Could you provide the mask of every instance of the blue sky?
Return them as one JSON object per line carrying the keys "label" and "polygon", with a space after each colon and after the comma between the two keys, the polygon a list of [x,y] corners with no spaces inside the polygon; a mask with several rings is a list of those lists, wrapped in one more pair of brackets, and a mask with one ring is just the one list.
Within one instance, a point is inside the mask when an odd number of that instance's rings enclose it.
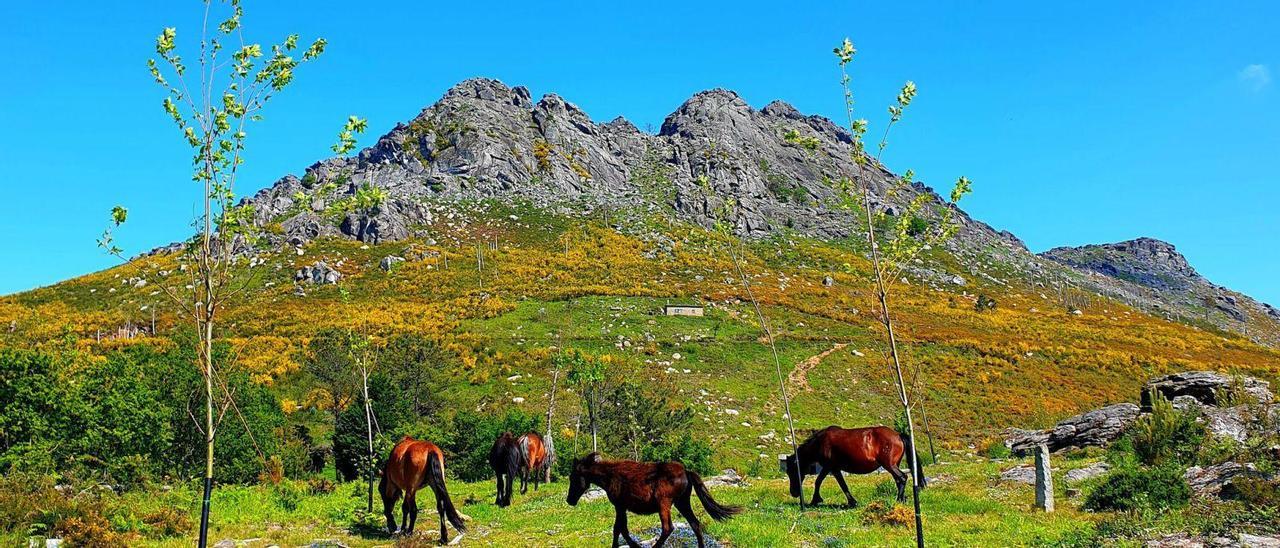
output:
{"label": "blue sky", "polygon": [[[1032,250],[1150,236],[1172,241],[1209,279],[1280,305],[1280,48],[1278,3],[963,2],[902,4],[898,2],[655,2],[354,2],[245,0],[248,38],[267,42],[293,31],[330,40],[329,53],[299,72],[296,84],[270,106],[266,120],[252,129],[240,191],[248,194],[325,156],[341,122],[353,112],[371,121],[362,146],[435,101],[453,83],[472,76],[490,76],[539,94],[557,92],[601,121],[621,116],[653,129],[691,93],[714,86],[734,89],[756,108],[781,98],[805,112],[837,117],[842,108],[832,47],[848,35],[860,50],[852,68],[861,114],[878,125],[902,81],[913,79],[921,90],[885,157],[896,171],[911,168],[925,181],[944,188],[959,174],[975,180],[975,192],[965,207],[975,216],[1023,238]],[[0,10],[9,27],[0,36],[0,167],[5,200],[0,221],[0,295],[44,285],[113,264],[93,245],[115,203],[130,207],[130,223],[118,237],[128,251],[142,251],[186,235],[199,195],[189,180],[187,151],[158,105],[163,96],[144,70],[156,33],[165,26],[177,26],[181,45],[190,47],[198,31],[200,6],[195,0],[57,3],[8,0]]]}

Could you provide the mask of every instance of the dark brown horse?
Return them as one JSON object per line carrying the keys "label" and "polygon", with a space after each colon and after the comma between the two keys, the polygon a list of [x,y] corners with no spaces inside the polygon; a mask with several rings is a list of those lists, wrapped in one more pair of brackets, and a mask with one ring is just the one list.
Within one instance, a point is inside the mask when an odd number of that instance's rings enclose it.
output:
{"label": "dark brown horse", "polygon": [[525,466],[524,459],[524,454],[516,438],[509,432],[503,432],[495,441],[489,456],[489,462],[496,476],[497,490],[495,505],[505,507],[510,505],[514,483],[517,477],[521,477],[522,470]]}
{"label": "dark brown horse", "polygon": [[639,548],[639,544],[631,537],[627,527],[627,511],[643,515],[659,514],[663,531],[652,547],[661,548],[673,530],[669,508],[674,504],[694,532],[700,548],[704,546],[701,525],[691,507],[691,495],[695,493],[710,516],[717,521],[724,521],[741,511],[741,507],[720,505],[710,495],[698,474],[687,470],[679,462],[645,463],[630,461],[606,461],[596,452],[575,461],[570,476],[567,503],[574,507],[592,483],[602,488],[615,508],[615,519],[611,544],[615,546],[619,534],[630,548]]}
{"label": "dark brown horse", "polygon": [[907,475],[898,468],[905,452],[904,439],[897,431],[884,426],[850,429],[831,426],[813,434],[798,447],[797,454],[788,456],[786,460],[786,471],[790,481],[790,492],[793,497],[800,497],[804,476],[816,469],[817,473],[812,504],[817,505],[823,502],[820,492],[821,484],[828,474],[833,475],[846,496],[850,507],[856,507],[858,503],[849,490],[842,473],[869,474],[883,467],[893,478],[897,487],[897,501],[903,501]]}
{"label": "dark brown horse", "polygon": [[[412,534],[418,514],[416,493],[424,485],[429,486],[434,493],[438,513],[440,517],[440,544],[445,544],[449,541],[445,522],[446,518],[460,533],[465,532],[465,524],[453,505],[445,485],[443,452],[431,442],[415,440],[406,436],[393,449],[384,469],[379,486],[389,533]],[[403,490],[404,497],[402,512],[402,529],[397,531],[392,511]]]}
{"label": "dark brown horse", "polygon": [[541,436],[534,432],[530,432],[518,438],[517,442],[521,450],[523,461],[521,469],[521,494],[527,493],[527,485],[531,476],[535,491],[536,491],[548,464],[548,452]]}

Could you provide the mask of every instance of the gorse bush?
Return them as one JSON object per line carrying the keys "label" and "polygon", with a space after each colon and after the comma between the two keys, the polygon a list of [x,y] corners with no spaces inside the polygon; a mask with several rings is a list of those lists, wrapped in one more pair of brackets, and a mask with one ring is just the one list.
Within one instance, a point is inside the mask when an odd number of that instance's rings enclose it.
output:
{"label": "gorse bush", "polygon": [[1184,507],[1190,499],[1191,491],[1183,477],[1183,469],[1167,465],[1158,467],[1143,468],[1139,467],[1124,467],[1111,472],[1100,485],[1089,494],[1084,504],[1084,508],[1090,510],[1130,510],[1144,508],[1164,509]]}
{"label": "gorse bush", "polygon": [[1168,463],[1177,463],[1186,464],[1193,460],[1205,438],[1205,427],[1197,421],[1197,412],[1191,409],[1181,410],[1175,409],[1170,401],[1158,392],[1151,395],[1151,412],[1139,418],[1132,427],[1129,434],[1134,454],[1142,464],[1153,465]]}

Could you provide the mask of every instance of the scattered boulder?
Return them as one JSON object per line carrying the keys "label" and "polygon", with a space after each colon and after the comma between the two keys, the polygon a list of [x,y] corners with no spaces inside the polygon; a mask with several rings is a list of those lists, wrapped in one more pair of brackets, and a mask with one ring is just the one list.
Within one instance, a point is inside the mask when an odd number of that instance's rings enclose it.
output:
{"label": "scattered boulder", "polygon": [[1110,465],[1104,462],[1097,462],[1088,466],[1072,470],[1067,472],[1064,477],[1067,482],[1078,482],[1093,478],[1098,477],[1106,473],[1110,469]]}
{"label": "scattered boulder", "polygon": [[[1141,405],[1144,410],[1150,409],[1152,393],[1158,392],[1168,399],[1172,400],[1181,396],[1189,396],[1206,405],[1219,405],[1217,394],[1220,390],[1229,388],[1233,382],[1231,377],[1211,371],[1192,371],[1171,374],[1156,378],[1147,382],[1143,389],[1141,397]],[[1274,397],[1267,382],[1253,377],[1241,377],[1243,389],[1246,393],[1257,399],[1259,403],[1271,403]]]}
{"label": "scattered boulder", "polygon": [[1029,464],[1021,464],[1005,470],[1000,474],[1000,481],[1022,483],[1029,485],[1035,485],[1036,481],[1036,471],[1035,467]]}
{"label": "scattered boulder", "polygon": [[1233,483],[1237,478],[1252,477],[1271,479],[1268,475],[1262,472],[1252,463],[1245,463],[1228,462],[1207,467],[1197,466],[1191,467],[1185,472],[1184,477],[1189,486],[1196,495],[1204,497],[1216,497],[1231,496],[1235,489]]}
{"label": "scattered boulder", "polygon": [[1235,538],[1220,536],[1208,538],[1193,535],[1186,533],[1176,533],[1149,540],[1143,545],[1148,548],[1280,548],[1280,539],[1273,537],[1256,535],[1244,533]]}
{"label": "scattered boulder", "polygon": [[1025,455],[1041,444],[1047,445],[1052,453],[1071,448],[1081,448],[1091,446],[1105,446],[1120,437],[1140,414],[1139,406],[1130,403],[1121,403],[1108,406],[1063,420],[1051,429],[1040,431],[1031,431],[1011,428],[1005,443],[1016,455]]}
{"label": "scattered boulder", "polygon": [[391,256],[386,256],[381,260],[379,265],[382,270],[389,272],[394,269],[396,265],[405,262],[405,258],[393,255]]}
{"label": "scattered boulder", "polygon": [[591,502],[606,499],[607,497],[607,493],[599,487],[593,486],[583,494],[580,500],[584,502]]}
{"label": "scattered boulder", "polygon": [[323,261],[318,261],[312,265],[303,267],[296,272],[294,278],[297,281],[315,284],[336,284],[340,279],[342,274],[328,265]]}
{"label": "scattered boulder", "polygon": [[732,468],[723,470],[720,475],[704,478],[704,484],[708,487],[737,487],[745,485],[745,480]]}
{"label": "scattered boulder", "polygon": [[822,281],[823,285],[827,287],[831,287],[835,285],[834,279],[830,276],[825,276]]}

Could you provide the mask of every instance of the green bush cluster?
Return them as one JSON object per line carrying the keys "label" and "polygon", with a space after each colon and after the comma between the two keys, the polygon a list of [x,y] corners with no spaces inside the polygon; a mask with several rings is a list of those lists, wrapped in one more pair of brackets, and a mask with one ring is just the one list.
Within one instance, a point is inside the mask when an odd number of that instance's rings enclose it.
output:
{"label": "green bush cluster", "polygon": [[1183,470],[1173,466],[1162,466],[1158,467],[1127,467],[1111,472],[1097,488],[1089,494],[1083,507],[1090,510],[1130,510],[1146,508],[1162,509],[1185,507],[1191,496],[1190,489],[1183,478]]}
{"label": "green bush cluster", "polygon": [[[188,410],[201,408],[202,380],[193,356],[181,350],[159,351],[145,345],[137,345],[100,359],[70,350],[57,351],[8,349],[0,351],[0,428],[0,473],[76,474],[130,487],[165,477],[178,478],[197,476],[203,468],[203,435]],[[236,395],[236,409],[225,414],[215,443],[218,483],[253,482],[262,470],[264,456],[280,454],[280,436],[272,435],[286,424],[278,402],[267,389],[250,381],[248,376],[230,369],[222,374],[228,390]],[[218,360],[225,362],[225,349],[219,349]],[[180,349],[194,347],[181,342],[173,347]]]}

